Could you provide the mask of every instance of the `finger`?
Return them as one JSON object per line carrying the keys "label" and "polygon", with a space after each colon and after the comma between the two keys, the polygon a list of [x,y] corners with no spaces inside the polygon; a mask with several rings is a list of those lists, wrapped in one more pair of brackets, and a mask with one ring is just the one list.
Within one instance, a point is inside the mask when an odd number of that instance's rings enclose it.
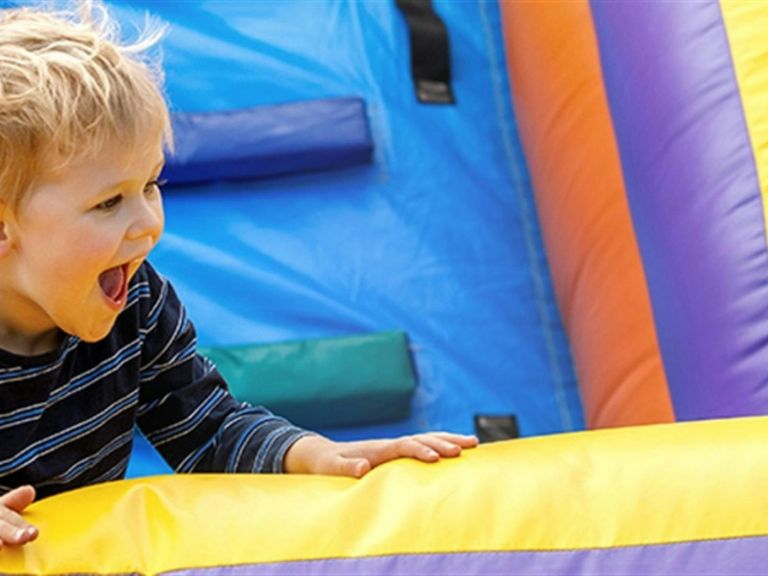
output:
{"label": "finger", "polygon": [[0,498],[0,540],[6,545],[20,545],[35,539],[38,535],[38,530],[23,519],[19,513],[25,509],[35,498],[35,489],[31,486],[23,486],[10,491]]}
{"label": "finger", "polygon": [[38,530],[34,527],[28,524],[22,527],[6,522],[0,521],[0,540],[5,545],[22,545],[35,539],[38,535]]}
{"label": "finger", "polygon": [[422,442],[415,437],[405,437],[396,441],[395,445],[398,457],[408,457],[427,462],[434,462],[440,459],[440,453],[427,444]]}
{"label": "finger", "polygon": [[371,470],[371,464],[366,458],[349,458],[342,456],[338,456],[335,460],[334,470],[330,473],[337,475],[360,478]]}
{"label": "finger", "polygon": [[0,524],[6,524],[12,527],[17,528],[24,528],[29,525],[18,513],[4,506],[0,506]]}
{"label": "finger", "polygon": [[23,544],[38,537],[38,529],[24,520],[19,514],[5,507],[0,507],[0,539],[7,544]]}
{"label": "finger", "polygon": [[480,443],[477,437],[473,435],[462,435],[453,433],[439,432],[431,432],[425,435],[435,437],[436,437],[460,446],[462,448],[471,448],[475,447]]}
{"label": "finger", "polygon": [[28,485],[26,485],[15,489],[3,495],[0,499],[0,505],[20,513],[35,500],[35,491],[33,487]]}
{"label": "finger", "polygon": [[415,439],[435,451],[440,457],[455,457],[460,455],[463,447],[453,442],[444,439],[437,436],[425,435],[418,435]]}
{"label": "finger", "polygon": [[429,447],[419,442],[412,435],[396,439],[365,441],[350,444],[350,450],[344,454],[348,457],[361,457],[367,459],[372,469],[386,462],[404,457],[408,457],[430,462],[438,460],[440,455]]}

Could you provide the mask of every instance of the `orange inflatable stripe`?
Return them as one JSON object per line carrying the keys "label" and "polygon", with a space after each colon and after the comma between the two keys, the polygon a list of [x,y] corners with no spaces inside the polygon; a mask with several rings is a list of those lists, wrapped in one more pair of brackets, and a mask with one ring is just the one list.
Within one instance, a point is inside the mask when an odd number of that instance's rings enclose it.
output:
{"label": "orange inflatable stripe", "polygon": [[629,212],[619,158],[601,72],[598,49],[588,1],[574,0],[567,2],[506,2],[501,4],[513,101],[530,174],[560,311],[569,337],[589,428],[674,421],[674,414],[658,345],[645,276]]}

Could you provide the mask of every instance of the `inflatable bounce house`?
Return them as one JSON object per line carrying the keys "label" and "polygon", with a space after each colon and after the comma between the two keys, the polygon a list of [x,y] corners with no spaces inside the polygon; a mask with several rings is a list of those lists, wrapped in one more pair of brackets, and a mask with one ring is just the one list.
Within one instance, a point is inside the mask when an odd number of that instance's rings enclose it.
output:
{"label": "inflatable bounce house", "polygon": [[237,397],[266,405],[336,439],[390,436],[437,429],[479,433],[487,443],[434,466],[403,459],[378,467],[361,480],[337,477],[173,474],[137,434],[128,479],[41,499],[27,512],[42,534],[35,543],[0,551],[0,572],[10,574],[332,575],[337,574],[590,574],[765,574],[768,566],[768,105],[768,5],[762,2],[702,0],[684,2],[375,0],[184,1],[112,0],[108,6],[126,24],[151,13],[170,25],[163,51],[179,149],[167,166],[167,229],[152,262],[174,282],[198,328],[199,344],[227,376]]}

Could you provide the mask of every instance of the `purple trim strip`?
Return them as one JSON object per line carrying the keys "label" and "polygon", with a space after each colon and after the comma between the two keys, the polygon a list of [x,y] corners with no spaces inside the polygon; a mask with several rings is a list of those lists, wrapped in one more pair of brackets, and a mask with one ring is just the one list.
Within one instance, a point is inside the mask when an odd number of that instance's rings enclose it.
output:
{"label": "purple trim strip", "polygon": [[618,548],[569,551],[428,554],[291,562],[276,564],[256,564],[189,569],[164,573],[169,576],[341,576],[345,575],[366,576],[408,576],[428,574],[453,574],[486,576],[514,574],[518,576],[568,576],[585,573],[591,576],[634,576],[641,574],[648,576],[673,574],[679,576],[738,574],[742,576],[763,575],[768,564],[768,537],[751,538]]}
{"label": "purple trim strip", "polygon": [[759,182],[718,2],[592,2],[591,6],[599,44],[607,92],[621,157],[628,198],[649,285],[657,331],[676,414],[679,420],[768,414],[768,260]]}

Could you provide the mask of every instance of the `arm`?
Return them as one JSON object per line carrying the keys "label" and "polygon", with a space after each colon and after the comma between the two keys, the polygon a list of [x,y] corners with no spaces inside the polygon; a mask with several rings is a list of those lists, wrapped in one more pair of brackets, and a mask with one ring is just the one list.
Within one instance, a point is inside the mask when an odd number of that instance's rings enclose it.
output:
{"label": "arm", "polygon": [[195,332],[170,285],[166,282],[154,290],[162,295],[147,313],[149,318],[158,318],[150,328],[143,360],[141,402],[138,419],[140,427],[169,463],[178,471],[249,472],[282,472],[344,475],[360,477],[376,466],[399,457],[408,457],[427,462],[460,455],[462,449],[477,446],[476,437],[442,433],[423,434],[394,439],[339,443],[305,431],[259,407],[238,403],[229,395],[223,378],[209,361],[195,353]]}
{"label": "arm", "polygon": [[151,295],[147,300],[143,314],[146,320],[140,379],[140,399],[137,417],[139,426],[173,468],[181,472],[282,472],[284,454],[295,441],[308,433],[262,408],[239,403],[229,393],[224,380],[213,365],[195,352],[196,342],[195,331],[171,285],[148,267],[147,272]]}

